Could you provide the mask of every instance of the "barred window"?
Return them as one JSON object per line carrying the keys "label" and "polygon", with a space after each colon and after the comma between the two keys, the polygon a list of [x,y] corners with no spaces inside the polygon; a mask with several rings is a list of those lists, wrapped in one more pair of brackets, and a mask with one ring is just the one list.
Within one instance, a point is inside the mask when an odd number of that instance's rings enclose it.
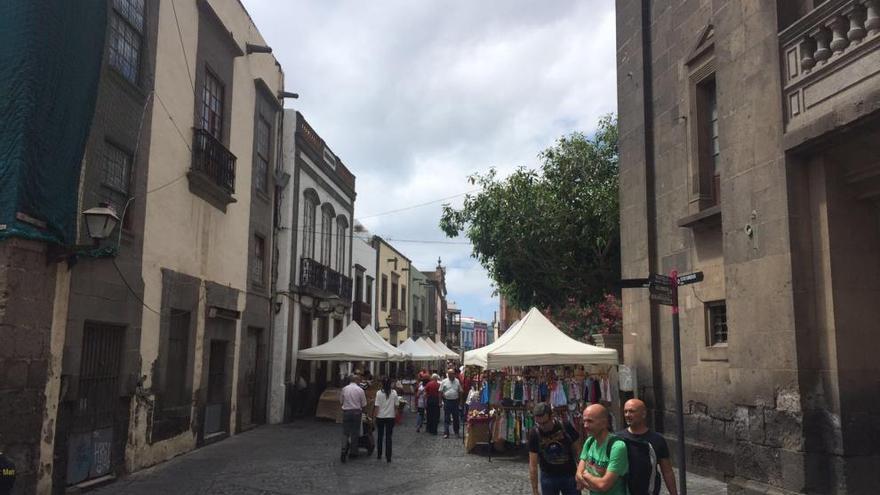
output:
{"label": "barred window", "polygon": [[337,220],[336,231],[336,270],[343,274],[346,272],[345,261],[346,257],[345,256],[346,236],[347,226],[342,217]]}
{"label": "barred window", "polygon": [[725,301],[715,301],[706,303],[706,312],[708,340],[708,345],[713,346],[713,345],[726,344],[728,341],[728,333],[726,313],[726,305]]}
{"label": "barred window", "polygon": [[271,125],[264,118],[259,117],[257,124],[255,139],[256,156],[255,169],[255,186],[258,191],[267,192],[268,188],[268,178],[270,158],[270,145]]}
{"label": "barred window", "polygon": [[316,231],[316,214],[317,202],[313,197],[306,195],[304,203],[303,230],[303,257],[314,260]]}
{"label": "barred window", "polygon": [[110,20],[109,45],[109,64],[117,70],[124,77],[131,82],[137,84],[139,76],[139,69],[141,49],[143,42],[144,8],[144,0],[113,0],[113,10]]}

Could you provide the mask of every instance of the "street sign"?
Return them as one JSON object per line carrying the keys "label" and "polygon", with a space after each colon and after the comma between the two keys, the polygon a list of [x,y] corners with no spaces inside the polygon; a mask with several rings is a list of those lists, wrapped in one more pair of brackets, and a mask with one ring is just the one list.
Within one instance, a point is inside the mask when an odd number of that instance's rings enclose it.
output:
{"label": "street sign", "polygon": [[674,298],[672,292],[668,292],[654,291],[652,287],[649,295],[649,299],[654,302],[664,305],[670,306],[674,306],[675,304]]}
{"label": "street sign", "polygon": [[678,286],[686,285],[703,281],[703,272],[699,271],[683,275],[678,277]]}
{"label": "street sign", "polygon": [[652,285],[661,285],[671,287],[672,285],[672,278],[664,275],[658,274],[652,274],[649,276],[649,280]]}

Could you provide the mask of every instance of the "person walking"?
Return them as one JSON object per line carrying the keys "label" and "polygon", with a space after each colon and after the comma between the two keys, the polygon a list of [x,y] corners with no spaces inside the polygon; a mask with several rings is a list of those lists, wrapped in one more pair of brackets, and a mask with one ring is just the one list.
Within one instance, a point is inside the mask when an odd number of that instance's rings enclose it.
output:
{"label": "person walking", "polygon": [[624,441],[618,438],[609,431],[610,417],[608,410],[601,404],[592,404],[585,409],[582,416],[584,429],[589,436],[582,449],[576,477],[579,487],[589,490],[590,494],[627,495],[627,488],[624,478],[629,470],[627,447]]}
{"label": "person walking", "polygon": [[453,427],[456,437],[459,437],[460,425],[460,419],[459,404],[462,398],[462,387],[454,369],[449,369],[447,372],[447,378],[443,380],[440,386],[440,390],[443,397],[444,417],[445,429],[444,438],[449,438],[450,423],[453,423]]}
{"label": "person walking", "polygon": [[422,378],[417,383],[416,400],[417,412],[418,414],[416,424],[416,433],[420,432],[422,427],[425,422],[426,401],[425,392],[425,386],[428,382],[428,378]]}
{"label": "person walking", "polygon": [[[550,405],[542,402],[533,407],[533,416],[537,425],[528,432],[529,460],[529,473],[533,495],[580,495],[575,478],[577,470],[577,457],[580,450],[579,434],[567,421],[564,425],[554,419]],[[538,472],[540,467],[540,493],[538,489]]]}
{"label": "person walking", "polygon": [[[348,383],[342,390],[340,394],[340,400],[343,413],[343,440],[340,461],[345,463],[351,452],[351,457],[357,457],[357,441],[360,431],[362,417],[362,413],[367,405],[366,397],[364,391],[358,384],[358,377],[355,375],[350,375],[347,379]],[[354,451],[352,452],[351,446],[354,446]]]}
{"label": "person walking", "polygon": [[[630,445],[644,446],[638,449],[630,448],[630,458],[631,462],[628,484],[631,490],[630,495],[659,495],[661,474],[670,495],[679,495],[671,463],[669,447],[664,437],[658,433],[649,429],[647,425],[647,412],[645,403],[638,399],[629,399],[624,406],[624,416],[628,427],[614,434],[618,437],[623,439]],[[637,464],[633,454],[636,452],[640,453]],[[634,487],[639,493],[631,493]]]}
{"label": "person walking", "polygon": [[398,396],[397,391],[392,388],[393,383],[393,379],[385,379],[381,388],[377,393],[375,400],[373,415],[376,421],[377,427],[377,460],[382,459],[383,447],[383,437],[386,456],[386,461],[390,463],[392,456],[392,440],[398,401]]}
{"label": "person walking", "polygon": [[427,422],[426,431],[433,435],[438,435],[438,426],[440,414],[440,390],[439,375],[435,373],[431,375],[431,379],[425,386],[426,410]]}

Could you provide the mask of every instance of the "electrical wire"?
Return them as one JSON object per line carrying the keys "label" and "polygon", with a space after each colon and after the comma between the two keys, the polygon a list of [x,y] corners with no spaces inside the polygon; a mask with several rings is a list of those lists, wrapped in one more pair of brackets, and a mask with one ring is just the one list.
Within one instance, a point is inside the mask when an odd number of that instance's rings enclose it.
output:
{"label": "electrical wire", "polygon": [[354,220],[360,220],[402,212],[426,206],[451,199],[452,199],[469,194],[480,191],[480,189],[471,190],[450,196],[429,201],[422,203],[399,208],[398,209],[390,210],[383,212],[358,217]]}

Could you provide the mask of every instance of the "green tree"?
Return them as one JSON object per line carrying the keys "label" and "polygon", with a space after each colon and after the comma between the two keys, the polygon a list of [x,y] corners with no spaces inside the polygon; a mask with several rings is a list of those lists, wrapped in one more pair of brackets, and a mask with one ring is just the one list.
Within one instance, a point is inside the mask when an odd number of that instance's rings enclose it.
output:
{"label": "green tree", "polygon": [[473,255],[489,273],[501,295],[514,305],[523,309],[530,307],[557,308],[571,304],[583,307],[599,302],[606,294],[614,291],[614,284],[620,278],[618,175],[618,134],[616,117],[609,115],[600,119],[596,133],[591,139],[579,132],[562,137],[551,147],[539,154],[542,163],[539,171],[519,168],[508,177],[499,178],[495,170],[470,176],[469,181],[481,188],[478,193],[467,195],[460,210],[444,204],[440,227],[448,237],[455,237],[464,233],[473,244]]}

